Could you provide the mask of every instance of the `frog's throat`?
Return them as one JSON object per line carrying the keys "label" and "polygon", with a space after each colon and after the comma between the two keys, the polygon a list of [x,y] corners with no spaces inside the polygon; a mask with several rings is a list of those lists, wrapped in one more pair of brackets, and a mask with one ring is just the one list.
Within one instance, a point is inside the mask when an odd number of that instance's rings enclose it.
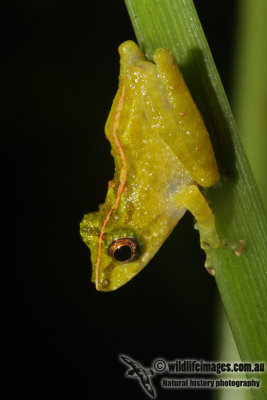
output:
{"label": "frog's throat", "polygon": [[107,223],[112,213],[118,206],[121,195],[123,191],[126,179],[126,159],[124,154],[123,149],[119,141],[117,134],[117,130],[119,119],[121,112],[123,104],[124,93],[125,87],[125,77],[122,84],[122,89],[120,98],[113,126],[113,136],[121,158],[122,164],[122,172],[121,179],[117,194],[116,201],[107,214],[101,229],[99,238],[98,247],[98,253],[96,265],[96,289],[98,289],[99,284],[98,279],[99,281],[99,269],[101,254],[101,247],[102,240]]}

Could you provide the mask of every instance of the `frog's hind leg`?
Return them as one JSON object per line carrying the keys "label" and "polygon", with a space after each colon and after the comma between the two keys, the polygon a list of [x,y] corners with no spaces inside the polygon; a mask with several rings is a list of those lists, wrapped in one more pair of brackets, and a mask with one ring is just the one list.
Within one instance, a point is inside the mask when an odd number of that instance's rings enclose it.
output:
{"label": "frog's hind leg", "polygon": [[216,248],[221,246],[221,243],[218,237],[215,226],[215,219],[213,213],[204,197],[197,186],[198,185],[192,185],[184,187],[180,192],[175,195],[174,199],[175,203],[178,208],[184,207],[191,212],[197,221],[198,227],[200,234],[200,240],[202,249],[206,252],[207,256],[209,248]]}
{"label": "frog's hind leg", "polygon": [[[165,94],[168,99],[170,108],[178,130],[172,140],[171,147],[193,179],[203,187],[210,187],[217,183],[219,179],[219,174],[213,150],[207,130],[203,119],[193,99],[180,70],[171,51],[167,49],[161,48],[156,50],[153,57],[156,64],[156,68],[162,84],[165,90]],[[186,152],[183,151],[185,146]]]}
{"label": "frog's hind leg", "polygon": [[139,48],[136,43],[130,40],[124,42],[119,46],[120,62],[120,72],[119,81],[122,82],[126,72],[130,65],[137,64],[141,61],[146,61],[146,58]]}

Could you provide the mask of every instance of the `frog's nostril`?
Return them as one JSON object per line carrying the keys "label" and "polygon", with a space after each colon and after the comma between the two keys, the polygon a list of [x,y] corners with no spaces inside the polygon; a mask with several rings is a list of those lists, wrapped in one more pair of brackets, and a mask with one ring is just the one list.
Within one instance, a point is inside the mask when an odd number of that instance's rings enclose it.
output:
{"label": "frog's nostril", "polygon": [[101,280],[101,285],[103,288],[107,288],[105,287],[109,286],[110,282],[110,280],[105,278]]}

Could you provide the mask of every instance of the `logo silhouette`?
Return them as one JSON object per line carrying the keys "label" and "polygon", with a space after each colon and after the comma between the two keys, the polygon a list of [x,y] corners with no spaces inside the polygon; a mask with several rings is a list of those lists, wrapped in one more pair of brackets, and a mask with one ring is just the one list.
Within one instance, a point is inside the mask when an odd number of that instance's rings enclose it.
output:
{"label": "logo silhouette", "polygon": [[150,377],[151,376],[155,374],[153,370],[151,369],[146,369],[140,365],[140,364],[135,361],[124,355],[120,355],[120,359],[131,368],[127,370],[125,375],[139,379],[139,382],[147,394],[153,398],[157,397],[156,396],[155,390],[152,384]]}

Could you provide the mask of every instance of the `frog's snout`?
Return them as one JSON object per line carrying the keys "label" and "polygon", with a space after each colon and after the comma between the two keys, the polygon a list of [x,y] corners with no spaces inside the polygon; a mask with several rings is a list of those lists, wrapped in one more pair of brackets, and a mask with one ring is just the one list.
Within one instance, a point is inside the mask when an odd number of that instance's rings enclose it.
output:
{"label": "frog's snout", "polygon": [[112,262],[110,262],[107,267],[102,270],[102,272],[99,277],[98,282],[96,282],[96,289],[100,291],[108,291],[112,290],[111,285],[111,274],[114,267],[114,263]]}
{"label": "frog's snout", "polygon": [[139,271],[134,263],[117,263],[111,262],[99,275],[98,283],[96,281],[96,288],[98,291],[105,292],[112,291],[116,290],[125,284]]}

